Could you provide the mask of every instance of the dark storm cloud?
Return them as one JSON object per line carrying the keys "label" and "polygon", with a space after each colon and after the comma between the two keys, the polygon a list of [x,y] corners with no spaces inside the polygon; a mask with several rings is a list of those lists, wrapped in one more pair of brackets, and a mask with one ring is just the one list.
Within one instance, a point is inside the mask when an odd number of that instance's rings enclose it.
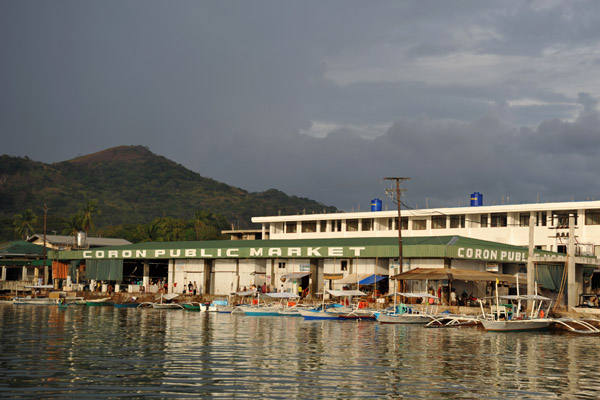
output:
{"label": "dark storm cloud", "polygon": [[597,2],[445,1],[383,1],[375,4],[361,1],[176,1],[32,1],[0,2],[0,131],[4,136],[2,152],[52,163],[123,144],[141,144],[208,177],[253,191],[275,188],[346,209],[367,209],[371,198],[384,196],[383,176],[409,176],[407,197],[420,207],[466,204],[472,191],[484,192],[485,202],[520,201],[579,199],[596,195],[597,120],[599,37]]}

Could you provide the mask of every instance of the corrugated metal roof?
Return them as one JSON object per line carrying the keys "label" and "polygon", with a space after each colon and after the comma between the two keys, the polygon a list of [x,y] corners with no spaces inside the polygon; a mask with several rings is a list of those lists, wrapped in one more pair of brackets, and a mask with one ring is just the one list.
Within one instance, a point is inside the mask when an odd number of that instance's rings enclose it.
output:
{"label": "corrugated metal roof", "polygon": [[27,241],[14,241],[16,242],[7,243],[1,246],[0,247],[0,257],[30,256],[43,256],[43,246],[38,245],[31,243]]}
{"label": "corrugated metal roof", "polygon": [[[148,259],[159,258],[167,259],[172,258],[378,258],[398,258],[398,238],[381,238],[302,239],[298,240],[267,240],[170,242],[153,242],[105,247],[83,251],[59,251],[58,259],[106,258],[144,258]],[[437,236],[433,237],[408,237],[403,239],[403,258],[453,258],[509,262],[522,262],[527,258],[528,248],[523,246],[517,246],[457,236]],[[542,253],[536,249],[536,254]]]}

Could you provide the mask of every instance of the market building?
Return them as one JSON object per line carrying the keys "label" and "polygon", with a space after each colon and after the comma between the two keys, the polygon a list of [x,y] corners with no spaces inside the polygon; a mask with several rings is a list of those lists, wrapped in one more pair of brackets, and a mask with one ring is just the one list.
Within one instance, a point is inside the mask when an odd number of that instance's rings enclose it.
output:
{"label": "market building", "polygon": [[[164,281],[168,292],[182,293],[189,283],[196,283],[201,294],[225,295],[254,286],[267,285],[270,291],[296,292],[299,288],[310,297],[327,289],[342,289],[346,286],[358,284],[375,294],[390,291],[387,279],[401,272],[418,268],[450,268],[458,270],[484,271],[513,275],[525,272],[529,255],[527,247],[510,245],[456,236],[436,236],[432,237],[408,237],[403,240],[403,268],[398,264],[399,244],[397,238],[364,238],[213,241],[195,242],[156,242],[70,251],[60,251],[52,254],[63,263],[80,262],[86,265],[86,280],[110,281],[123,286],[120,290],[155,292],[160,290]],[[561,275],[554,270],[562,270],[560,255],[537,249],[534,256],[540,263],[538,274],[544,281],[543,286],[553,290],[559,290]],[[454,289],[478,296],[489,294],[489,284],[464,281],[456,284]],[[142,285],[124,282],[128,272],[135,269],[142,272]],[[583,290],[583,276],[595,268],[587,266],[588,259],[580,259],[580,285]],[[411,290],[425,290],[424,282],[411,283]],[[439,282],[441,290],[448,291],[448,282]]]}

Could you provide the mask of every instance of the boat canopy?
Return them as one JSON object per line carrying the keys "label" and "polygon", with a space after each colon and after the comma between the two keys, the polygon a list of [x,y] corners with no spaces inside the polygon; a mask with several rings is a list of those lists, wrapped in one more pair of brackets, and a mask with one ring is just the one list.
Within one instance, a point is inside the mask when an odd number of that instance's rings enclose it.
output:
{"label": "boat canopy", "polygon": [[499,296],[499,298],[506,300],[531,300],[545,301],[549,301],[553,300],[549,298],[544,296],[533,294],[535,295],[507,295]]}
{"label": "boat canopy", "polygon": [[171,300],[175,298],[179,297],[179,294],[173,293],[169,293],[165,294],[160,294],[162,295],[156,298],[157,300],[162,298],[167,300]]}
{"label": "boat canopy", "polygon": [[297,298],[301,297],[299,295],[294,293],[280,292],[275,292],[273,293],[266,293],[262,295],[264,295],[273,298],[281,298],[279,299],[288,298]]}
{"label": "boat canopy", "polygon": [[256,291],[242,291],[240,292],[235,292],[231,293],[231,294],[239,296],[248,296],[253,295],[257,293]]}
{"label": "boat canopy", "polygon": [[361,296],[366,296],[366,294],[358,290],[336,290],[326,289],[327,292],[333,296],[340,297]]}
{"label": "boat canopy", "polygon": [[[405,293],[407,292],[401,293],[395,293],[395,296],[396,295],[403,296],[409,298],[437,298],[437,297],[428,293],[423,292],[411,293]],[[387,296],[393,296],[394,294],[391,294]]]}
{"label": "boat canopy", "polygon": [[388,277],[384,276],[374,274],[360,280],[358,283],[360,285],[367,285],[375,283],[387,278]]}

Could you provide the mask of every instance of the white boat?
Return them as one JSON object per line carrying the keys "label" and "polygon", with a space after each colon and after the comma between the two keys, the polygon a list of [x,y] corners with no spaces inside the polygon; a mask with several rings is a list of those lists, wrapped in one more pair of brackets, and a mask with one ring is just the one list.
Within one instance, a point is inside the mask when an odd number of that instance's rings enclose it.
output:
{"label": "white boat", "polygon": [[15,305],[57,305],[58,303],[58,299],[42,298],[36,298],[26,297],[24,298],[20,297],[16,297],[12,300],[12,304]]}
{"label": "white boat", "polygon": [[[156,299],[160,299],[160,302],[146,302],[140,303],[139,307],[151,307],[155,309],[185,309],[181,304],[169,302],[180,295],[172,293],[165,295],[161,293],[161,297]],[[167,299],[167,302],[162,301]]]}
{"label": "white boat", "polygon": [[432,319],[432,314],[428,312],[426,302],[425,300],[431,298],[437,298],[429,293],[396,293],[391,295],[394,296],[394,304],[396,296],[402,296],[408,298],[422,298],[425,305],[419,307],[425,307],[425,309],[420,309],[413,305],[402,304],[398,305],[395,304],[391,312],[386,312],[376,313],[377,321],[384,324],[428,324]]}
{"label": "white boat", "polygon": [[335,312],[332,312],[325,309],[299,309],[298,311],[302,317],[306,320],[327,320],[334,319],[339,320],[339,314]]}
{"label": "white boat", "polygon": [[[554,319],[546,317],[552,301],[551,299],[537,294],[530,295],[516,295],[500,296],[496,295],[496,305],[491,307],[491,313],[487,315],[483,311],[483,317],[481,322],[485,330],[491,332],[516,332],[542,330],[548,329]],[[521,300],[531,301],[531,311],[529,315],[521,312]],[[500,304],[500,299],[511,301],[517,301],[516,310],[508,308],[504,305]],[[545,311],[541,309],[544,300],[549,303]],[[498,292],[498,282],[496,282],[496,294]],[[518,292],[518,276],[517,274],[517,294]],[[535,302],[539,301],[537,308]],[[481,305],[482,311],[484,307]]]}

